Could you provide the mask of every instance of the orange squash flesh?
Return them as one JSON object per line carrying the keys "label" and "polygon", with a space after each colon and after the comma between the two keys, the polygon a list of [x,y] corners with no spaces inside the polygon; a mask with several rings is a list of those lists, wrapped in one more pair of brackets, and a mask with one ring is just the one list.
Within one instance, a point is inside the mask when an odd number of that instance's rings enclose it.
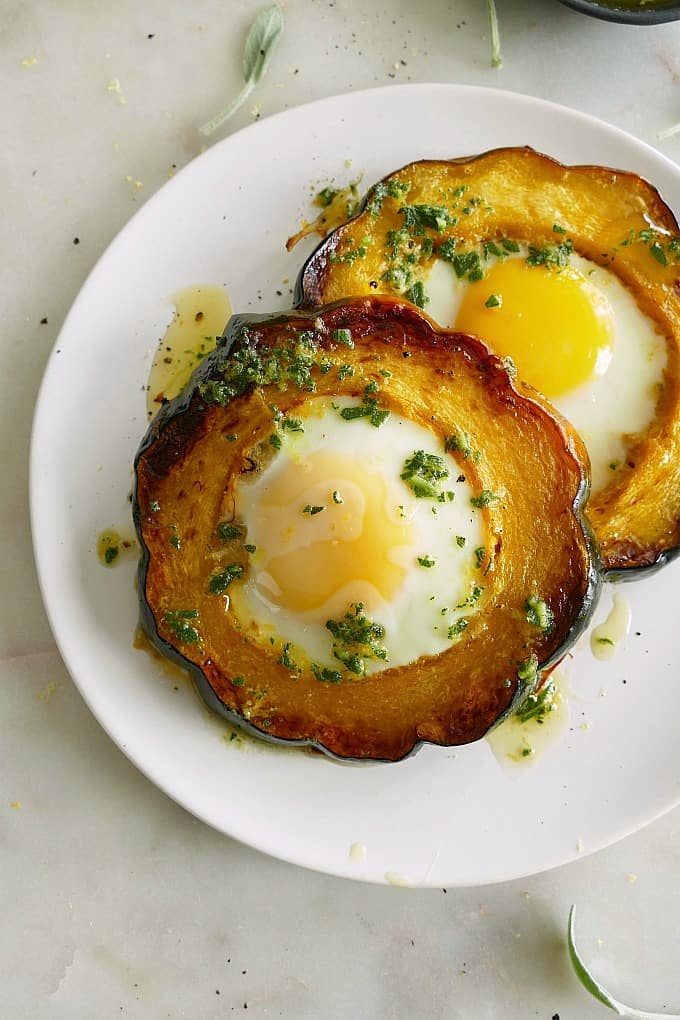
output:
{"label": "orange squash flesh", "polygon": [[666,340],[667,363],[653,421],[643,433],[629,436],[626,462],[613,475],[611,481],[589,501],[588,512],[608,575],[628,579],[641,569],[657,568],[676,555],[680,546],[680,240],[675,217],[651,185],[634,174],[593,166],[565,166],[529,148],[497,149],[477,157],[447,161],[422,161],[400,169],[370,190],[359,214],[327,237],[304,266],[298,281],[297,305],[306,309],[351,296],[396,293],[387,275],[390,269],[386,236],[404,225],[403,204],[444,206],[457,222],[424,231],[434,244],[434,253],[414,267],[414,277],[429,267],[440,245],[453,238],[458,250],[505,238],[541,249],[568,239],[577,253],[617,275]]}
{"label": "orange squash flesh", "polygon": [[[358,299],[308,314],[232,319],[226,340],[205,362],[182,395],[165,407],[151,427],[137,455],[134,513],[142,550],[139,579],[142,624],[153,643],[165,654],[188,666],[210,705],[264,738],[311,744],[342,758],[399,760],[424,741],[453,746],[478,739],[540,683],[542,672],[556,662],[582,631],[592,610],[599,584],[580,507],[588,483],[585,453],[573,430],[549,411],[543,400],[512,380],[503,363],[475,339],[439,329],[409,304],[388,299]],[[207,585],[216,568],[236,562],[248,573],[247,537],[225,548],[216,537],[217,524],[233,517],[234,483],[241,473],[256,470],[271,454],[272,404],[291,417],[310,396],[362,395],[367,380],[377,382],[380,407],[425,426],[442,446],[448,435],[464,427],[481,458],[459,461],[473,487],[503,494],[502,501],[483,510],[492,555],[483,598],[462,639],[441,654],[365,676],[343,675],[342,683],[321,683],[308,668],[295,680],[280,662],[281,647],[244,639],[236,619]],[[214,402],[227,365],[244,349],[262,355],[294,345],[301,332],[314,336],[310,385],[252,383],[222,404]],[[542,631],[527,620],[526,600],[538,592],[554,616],[554,628]],[[350,350],[333,339],[335,329],[349,329],[356,345]],[[520,679],[521,664],[534,657],[539,669],[528,681]],[[335,367],[350,362],[356,375],[340,380]],[[333,363],[331,371],[319,371],[320,358]],[[353,424],[347,422],[349,448]]]}

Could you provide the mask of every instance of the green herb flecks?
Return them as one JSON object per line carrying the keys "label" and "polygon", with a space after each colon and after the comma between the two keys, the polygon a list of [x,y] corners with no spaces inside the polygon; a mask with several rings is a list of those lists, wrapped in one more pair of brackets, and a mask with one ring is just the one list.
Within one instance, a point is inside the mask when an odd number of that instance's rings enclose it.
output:
{"label": "green herb flecks", "polygon": [[429,297],[427,295],[422,281],[417,281],[414,285],[405,292],[404,297],[422,310],[429,301]]}
{"label": "green herb flecks", "polygon": [[499,495],[490,490],[483,489],[478,496],[471,497],[470,501],[471,505],[479,509],[483,509],[498,501],[500,499]]}
{"label": "green herb flecks", "polygon": [[349,348],[353,348],[354,346],[351,330],[346,328],[333,329],[332,337],[335,342],[343,345]]}
{"label": "green herb flecks", "polygon": [[119,549],[117,545],[109,545],[104,551],[104,561],[106,565],[111,565],[117,558],[119,554]]}
{"label": "green herb flecks", "polygon": [[651,256],[662,266],[675,265],[680,264],[680,236],[673,236],[669,238],[666,234],[662,234],[652,229],[648,228],[637,232],[631,231],[625,239],[620,243],[619,247],[626,247],[636,242],[641,243],[648,247]]}
{"label": "green herb flecks", "polygon": [[322,208],[327,208],[340,193],[340,189],[334,189],[327,186],[315,194],[315,203]]}
{"label": "green herb flecks", "polygon": [[466,608],[476,606],[481,598],[484,588],[478,585],[474,585],[469,595],[454,607],[458,610]]}
{"label": "green herb flecks", "polygon": [[182,644],[186,645],[196,643],[199,637],[199,633],[195,626],[194,626],[187,621],[192,620],[197,620],[199,615],[197,610],[193,609],[186,610],[169,610],[164,613],[163,620],[173,633],[177,640]]}
{"label": "green herb flecks", "polygon": [[546,716],[557,709],[555,702],[556,687],[553,682],[548,682],[539,692],[530,694],[515,714],[517,721],[524,724],[532,720],[542,725]]}
{"label": "green herb flecks", "polygon": [[417,561],[419,565],[425,568],[431,568],[435,566],[438,561],[427,554],[426,555],[417,557]]}
{"label": "green herb flecks", "polygon": [[217,525],[216,532],[219,538],[225,541],[242,538],[245,533],[245,528],[241,526],[228,522],[222,522]]}
{"label": "green herb flecks", "polygon": [[199,383],[199,392],[206,403],[226,406],[236,397],[240,396],[252,387],[274,386],[285,391],[291,384],[306,392],[314,392],[316,388],[313,372],[317,364],[318,350],[315,333],[310,330],[301,331],[293,337],[283,338],[280,346],[261,348],[254,343],[249,331],[246,327],[240,337],[241,346],[227,357],[219,369],[220,377]]}
{"label": "green herb flecks", "polygon": [[315,505],[307,504],[302,508],[302,513],[311,516],[315,516],[325,510],[325,507],[322,505]]}
{"label": "green herb flecks", "polygon": [[365,616],[363,603],[351,604],[341,621],[327,620],[326,627],[335,639],[331,648],[332,654],[354,675],[365,675],[366,671],[365,659],[387,660],[387,651],[382,642],[385,635],[385,627]]}
{"label": "green herb flecks", "polygon": [[486,557],[486,550],[484,546],[480,546],[474,550],[475,562],[476,569],[480,569],[483,564]]}
{"label": "green herb flecks", "polygon": [[456,535],[456,543],[459,548],[464,548],[467,543],[466,537],[461,535]]}
{"label": "green herb flecks", "polygon": [[315,663],[311,663],[311,669],[315,677],[319,682],[330,683],[337,683],[341,682],[343,678],[341,673]]}
{"label": "green herb flecks", "polygon": [[538,660],[535,654],[533,654],[518,664],[517,672],[517,676],[519,680],[528,685],[534,685],[538,677]]}
{"label": "green herb flecks", "polygon": [[368,396],[364,396],[361,404],[343,407],[339,412],[344,421],[351,421],[363,418],[368,418],[371,425],[377,428],[381,427],[389,417],[390,411],[380,407],[376,398]]}
{"label": "green herb flecks", "polygon": [[206,137],[211,135],[229,119],[243,104],[248,98],[265,73],[284,28],[282,9],[277,3],[257,13],[246,38],[242,60],[242,69],[244,81],[243,88],[231,103],[213,118],[201,126],[199,130]]}
{"label": "green herb flecks", "polygon": [[243,575],[245,569],[241,564],[235,563],[228,566],[223,570],[211,575],[208,584],[208,589],[211,594],[219,595],[223,595],[232,583]]}
{"label": "green herb flecks", "polygon": [[502,307],[502,295],[496,294],[490,294],[485,303],[485,308],[498,308]]}
{"label": "green herb flecks", "polygon": [[397,211],[404,216],[404,228],[415,235],[424,233],[426,228],[432,229],[440,233],[448,226],[452,224],[452,218],[446,207],[423,204],[404,205]]}
{"label": "green herb flecks", "polygon": [[418,449],[404,463],[404,469],[400,476],[409,486],[417,498],[439,499],[442,492],[442,482],[449,477],[449,472],[442,457]]}
{"label": "green herb flecks", "polygon": [[550,632],[553,628],[554,624],[554,614],[544,599],[541,598],[537,595],[533,595],[526,600],[524,607],[527,621],[540,630],[546,633]]}
{"label": "green herb flecks", "polygon": [[387,182],[378,182],[371,190],[368,194],[365,208],[371,215],[375,216],[381,211],[383,203],[387,197],[396,199],[405,197],[410,188],[410,184],[406,182],[402,182],[395,180],[391,180]]}
{"label": "green herb flecks", "polygon": [[472,455],[472,449],[471,438],[466,432],[461,430],[447,437],[445,441],[445,452],[457,452],[461,454],[464,460],[468,458]]}
{"label": "green herb flecks", "polygon": [[290,655],[291,642],[286,642],[283,647],[282,651],[278,660],[279,664],[290,670],[291,672],[298,673],[300,672],[300,668]]}
{"label": "green herb flecks", "polygon": [[461,617],[453,624],[448,628],[447,637],[449,641],[453,641],[460,640],[462,635],[469,625],[469,621],[465,617]]}
{"label": "green herb flecks", "polygon": [[563,268],[569,263],[569,259],[573,251],[573,243],[570,238],[561,244],[553,246],[547,246],[540,249],[533,246],[529,246],[529,252],[526,259],[526,265],[531,267],[542,266],[554,266],[558,268]]}

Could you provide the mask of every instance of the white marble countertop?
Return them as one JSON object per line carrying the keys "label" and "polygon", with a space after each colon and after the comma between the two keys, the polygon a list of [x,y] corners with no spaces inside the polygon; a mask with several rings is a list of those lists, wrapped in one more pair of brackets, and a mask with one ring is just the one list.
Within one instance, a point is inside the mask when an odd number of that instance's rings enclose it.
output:
{"label": "white marble countertop", "polygon": [[[540,876],[482,889],[398,890],[341,881],[271,860],[216,833],[175,805],[132,767],[89,714],[61,661],[44,615],[33,562],[28,520],[27,471],[31,418],[43,368],[66,312],[98,256],[145,199],[201,150],[197,127],[239,89],[241,43],[256,7],[245,0],[196,0],[190,4],[127,0],[96,5],[8,0],[1,3],[2,215],[1,457],[7,474],[0,499],[0,552],[5,586],[0,632],[0,1016],[30,1020],[110,1018],[215,1018],[228,1015],[367,1018],[596,1018],[607,1014],[577,983],[569,968],[564,937],[569,903],[578,902],[582,951],[600,978],[623,999],[650,1010],[680,1010],[680,810],[604,851]],[[548,0],[497,0],[505,65],[491,69],[486,5],[482,0],[366,1],[360,7],[349,0],[287,0],[285,37],[259,90],[218,137],[254,119],[318,97],[392,82],[445,81],[490,85],[547,98],[595,115],[680,158],[680,135],[660,143],[657,133],[680,119],[680,24],[641,30],[595,22]]]}

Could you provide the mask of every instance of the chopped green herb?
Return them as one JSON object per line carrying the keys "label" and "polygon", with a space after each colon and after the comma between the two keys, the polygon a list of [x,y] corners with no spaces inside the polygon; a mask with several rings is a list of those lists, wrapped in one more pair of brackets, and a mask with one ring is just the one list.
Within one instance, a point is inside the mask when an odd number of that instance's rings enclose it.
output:
{"label": "chopped green herb", "polygon": [[198,610],[192,609],[190,610],[170,610],[165,612],[163,618],[164,622],[172,631],[179,642],[183,644],[193,644],[198,640],[199,634],[197,629],[186,621],[198,619]]}
{"label": "chopped green herb", "polygon": [[557,708],[554,699],[556,691],[556,685],[552,682],[548,682],[539,692],[530,694],[515,714],[518,721],[523,724],[533,719],[540,724],[542,724],[545,716]]}
{"label": "chopped green herb", "polygon": [[354,341],[350,330],[346,328],[340,328],[334,330],[332,335],[335,342],[343,345],[349,348],[354,348]]}
{"label": "chopped green herb", "polygon": [[237,439],[237,435],[233,433],[228,433],[225,437],[228,442],[235,442]]}
{"label": "chopped green herb", "polygon": [[244,685],[245,681],[244,676],[240,675],[232,678],[231,682],[233,686],[239,687]]}
{"label": "chopped green herb", "polygon": [[517,674],[518,678],[525,683],[534,683],[538,675],[538,659],[534,653],[518,665]]}
{"label": "chopped green herb", "polygon": [[300,672],[300,669],[290,655],[291,642],[286,642],[283,648],[280,656],[278,662],[286,668],[294,672]]}
{"label": "chopped green herb", "polygon": [[422,281],[418,281],[404,293],[405,298],[421,309],[429,302],[429,298],[425,292],[424,286]]}
{"label": "chopped green herb", "polygon": [[554,223],[552,229],[553,232],[559,234],[566,234],[567,230],[561,226],[556,223]]}
{"label": "chopped green herb", "polygon": [[666,254],[661,244],[657,241],[656,241],[650,245],[650,253],[661,265],[666,266],[668,263]]}
{"label": "chopped green herb", "polygon": [[502,296],[497,294],[491,294],[485,302],[485,307],[490,308],[500,308],[502,305]]}
{"label": "chopped green herb", "polygon": [[467,541],[466,537],[461,535],[456,535],[456,544],[461,548],[465,548]]}
{"label": "chopped green herb", "polygon": [[366,206],[366,210],[372,215],[377,215],[380,211],[385,198],[389,197],[394,198],[400,198],[404,196],[410,188],[410,183],[393,180],[386,182],[379,182],[372,188],[367,197]]}
{"label": "chopped green herb", "polygon": [[332,493],[332,498],[334,503],[339,505],[343,503],[344,501],[338,490],[334,490]]}
{"label": "chopped green herb", "polygon": [[548,246],[542,249],[539,249],[533,246],[529,246],[529,253],[526,259],[526,264],[533,267],[538,266],[547,266],[551,265],[562,268],[568,264],[570,255],[573,253],[573,242],[569,239],[563,243],[555,246]]}
{"label": "chopped green herb", "polygon": [[244,546],[244,550],[250,554],[254,554],[256,551],[256,546],[251,544],[245,544]]}
{"label": "chopped green herb", "polygon": [[417,450],[404,463],[404,469],[400,476],[412,489],[416,497],[438,499],[441,493],[441,482],[449,476],[449,472],[441,456],[426,453],[422,450]]}
{"label": "chopped green herb", "polygon": [[474,507],[482,509],[487,507],[492,503],[498,500],[501,497],[490,490],[483,489],[479,495],[471,498],[470,502]]}
{"label": "chopped green herb", "polygon": [[340,192],[338,189],[334,189],[330,187],[325,187],[316,193],[315,200],[316,204],[324,208],[329,206]]}
{"label": "chopped green herb", "polygon": [[109,565],[118,557],[119,553],[119,548],[115,545],[111,545],[106,548],[104,552],[104,560],[107,565]]}
{"label": "chopped green herb", "polygon": [[245,529],[241,526],[226,522],[218,524],[216,531],[219,538],[225,541],[242,537],[245,533]]}
{"label": "chopped green herb", "polygon": [[368,395],[373,394],[379,392],[379,388],[378,383],[374,380],[369,381],[364,388],[364,394]]}
{"label": "chopped green herb", "polygon": [[311,516],[315,516],[321,512],[326,508],[321,505],[314,505],[306,504],[303,509],[302,512]]}
{"label": "chopped green herb", "polygon": [[446,438],[445,443],[445,452],[458,452],[462,454],[463,459],[467,459],[472,453],[471,440],[470,436],[464,431],[459,431]]}
{"label": "chopped green herb", "polygon": [[316,679],[321,682],[332,683],[338,683],[342,681],[342,673],[332,670],[331,670],[326,667],[322,667],[316,663],[312,663],[311,668]]}
{"label": "chopped green herb", "polygon": [[169,541],[170,545],[174,547],[175,549],[179,550],[181,546],[181,541],[180,536],[174,533],[170,536]]}
{"label": "chopped green herb", "polygon": [[612,646],[616,643],[611,639],[606,637],[599,637],[595,640],[597,644]]}
{"label": "chopped green herb", "polygon": [[303,433],[304,429],[303,424],[301,419],[284,417],[281,421],[281,428],[291,432],[298,432]]}
{"label": "chopped green herb", "polygon": [[242,576],[244,572],[244,568],[241,564],[235,563],[230,565],[223,570],[211,576],[208,583],[208,589],[211,594],[220,595],[224,594],[233,581]]}
{"label": "chopped green herb", "polygon": [[275,449],[280,450],[282,446],[282,441],[280,436],[276,433],[272,433],[269,437],[269,445]]}
{"label": "chopped green herb", "polygon": [[155,500],[151,500],[149,504],[149,508],[150,512],[155,513],[159,512],[161,508],[159,501]]}
{"label": "chopped green herb", "polygon": [[389,416],[390,413],[388,409],[380,408],[376,399],[372,397],[364,397],[361,404],[348,406],[341,409],[340,414],[344,421],[350,421],[362,418],[369,418],[370,424],[376,427],[382,426]]}
{"label": "chopped green herb", "polygon": [[397,211],[404,216],[404,225],[407,230],[416,233],[421,232],[426,228],[433,229],[441,233],[452,222],[450,214],[445,207],[422,204],[417,205],[404,205]]}
{"label": "chopped green herb", "polygon": [[525,609],[527,621],[544,632],[549,632],[554,627],[554,616],[552,611],[545,600],[536,595],[532,595],[525,603]]}
{"label": "chopped green herb", "polygon": [[486,556],[486,551],[484,546],[480,546],[474,550],[475,560],[475,564],[478,569],[481,568]]}
{"label": "chopped green herb", "polygon": [[479,601],[484,591],[483,587],[476,585],[472,588],[470,595],[454,607],[460,609],[476,605]]}
{"label": "chopped green herb", "polygon": [[450,642],[460,637],[468,626],[469,622],[465,617],[461,617],[452,624],[448,629],[447,637]]}
{"label": "chopped green herb", "polygon": [[458,253],[453,256],[451,260],[456,276],[460,279],[467,277],[471,283],[482,279],[484,275],[479,252],[474,250],[463,253]]}
{"label": "chopped green herb", "polygon": [[501,244],[503,248],[506,252],[513,253],[520,253],[520,247],[519,243],[513,240],[507,238],[501,239]]}
{"label": "chopped green herb", "polygon": [[342,364],[338,369],[338,380],[343,381],[347,377],[352,377],[354,374],[354,369],[351,365],[347,364]]}
{"label": "chopped green herb", "polygon": [[385,627],[365,616],[363,603],[352,604],[340,621],[328,620],[326,626],[335,639],[331,649],[333,655],[351,672],[357,675],[364,675],[366,671],[364,659],[374,659],[387,660],[387,650],[381,642],[385,635]]}
{"label": "chopped green herb", "polygon": [[437,560],[433,558],[426,554],[426,555],[417,557],[418,564],[425,568],[430,568],[436,565]]}

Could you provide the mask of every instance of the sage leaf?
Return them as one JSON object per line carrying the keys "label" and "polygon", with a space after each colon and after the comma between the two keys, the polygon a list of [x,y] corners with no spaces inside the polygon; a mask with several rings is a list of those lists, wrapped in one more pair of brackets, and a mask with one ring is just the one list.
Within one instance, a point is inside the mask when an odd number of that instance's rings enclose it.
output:
{"label": "sage leaf", "polygon": [[500,68],[503,64],[500,46],[500,35],[495,0],[488,0],[488,4],[491,36],[491,66],[495,68]]}
{"label": "sage leaf", "polygon": [[567,940],[570,960],[576,976],[585,989],[594,997],[614,1011],[617,1015],[635,1020],[676,1020],[680,1020],[680,1016],[676,1014],[650,1012],[636,1009],[619,1001],[593,977],[582,960],[575,943],[575,919],[576,907],[572,905],[569,914]]}
{"label": "sage leaf", "polygon": [[274,4],[258,13],[249,30],[245,43],[242,61],[242,68],[245,85],[234,99],[214,117],[199,128],[200,133],[209,137],[230,118],[243,104],[263,77],[266,71],[284,27],[283,15],[279,4]]}

